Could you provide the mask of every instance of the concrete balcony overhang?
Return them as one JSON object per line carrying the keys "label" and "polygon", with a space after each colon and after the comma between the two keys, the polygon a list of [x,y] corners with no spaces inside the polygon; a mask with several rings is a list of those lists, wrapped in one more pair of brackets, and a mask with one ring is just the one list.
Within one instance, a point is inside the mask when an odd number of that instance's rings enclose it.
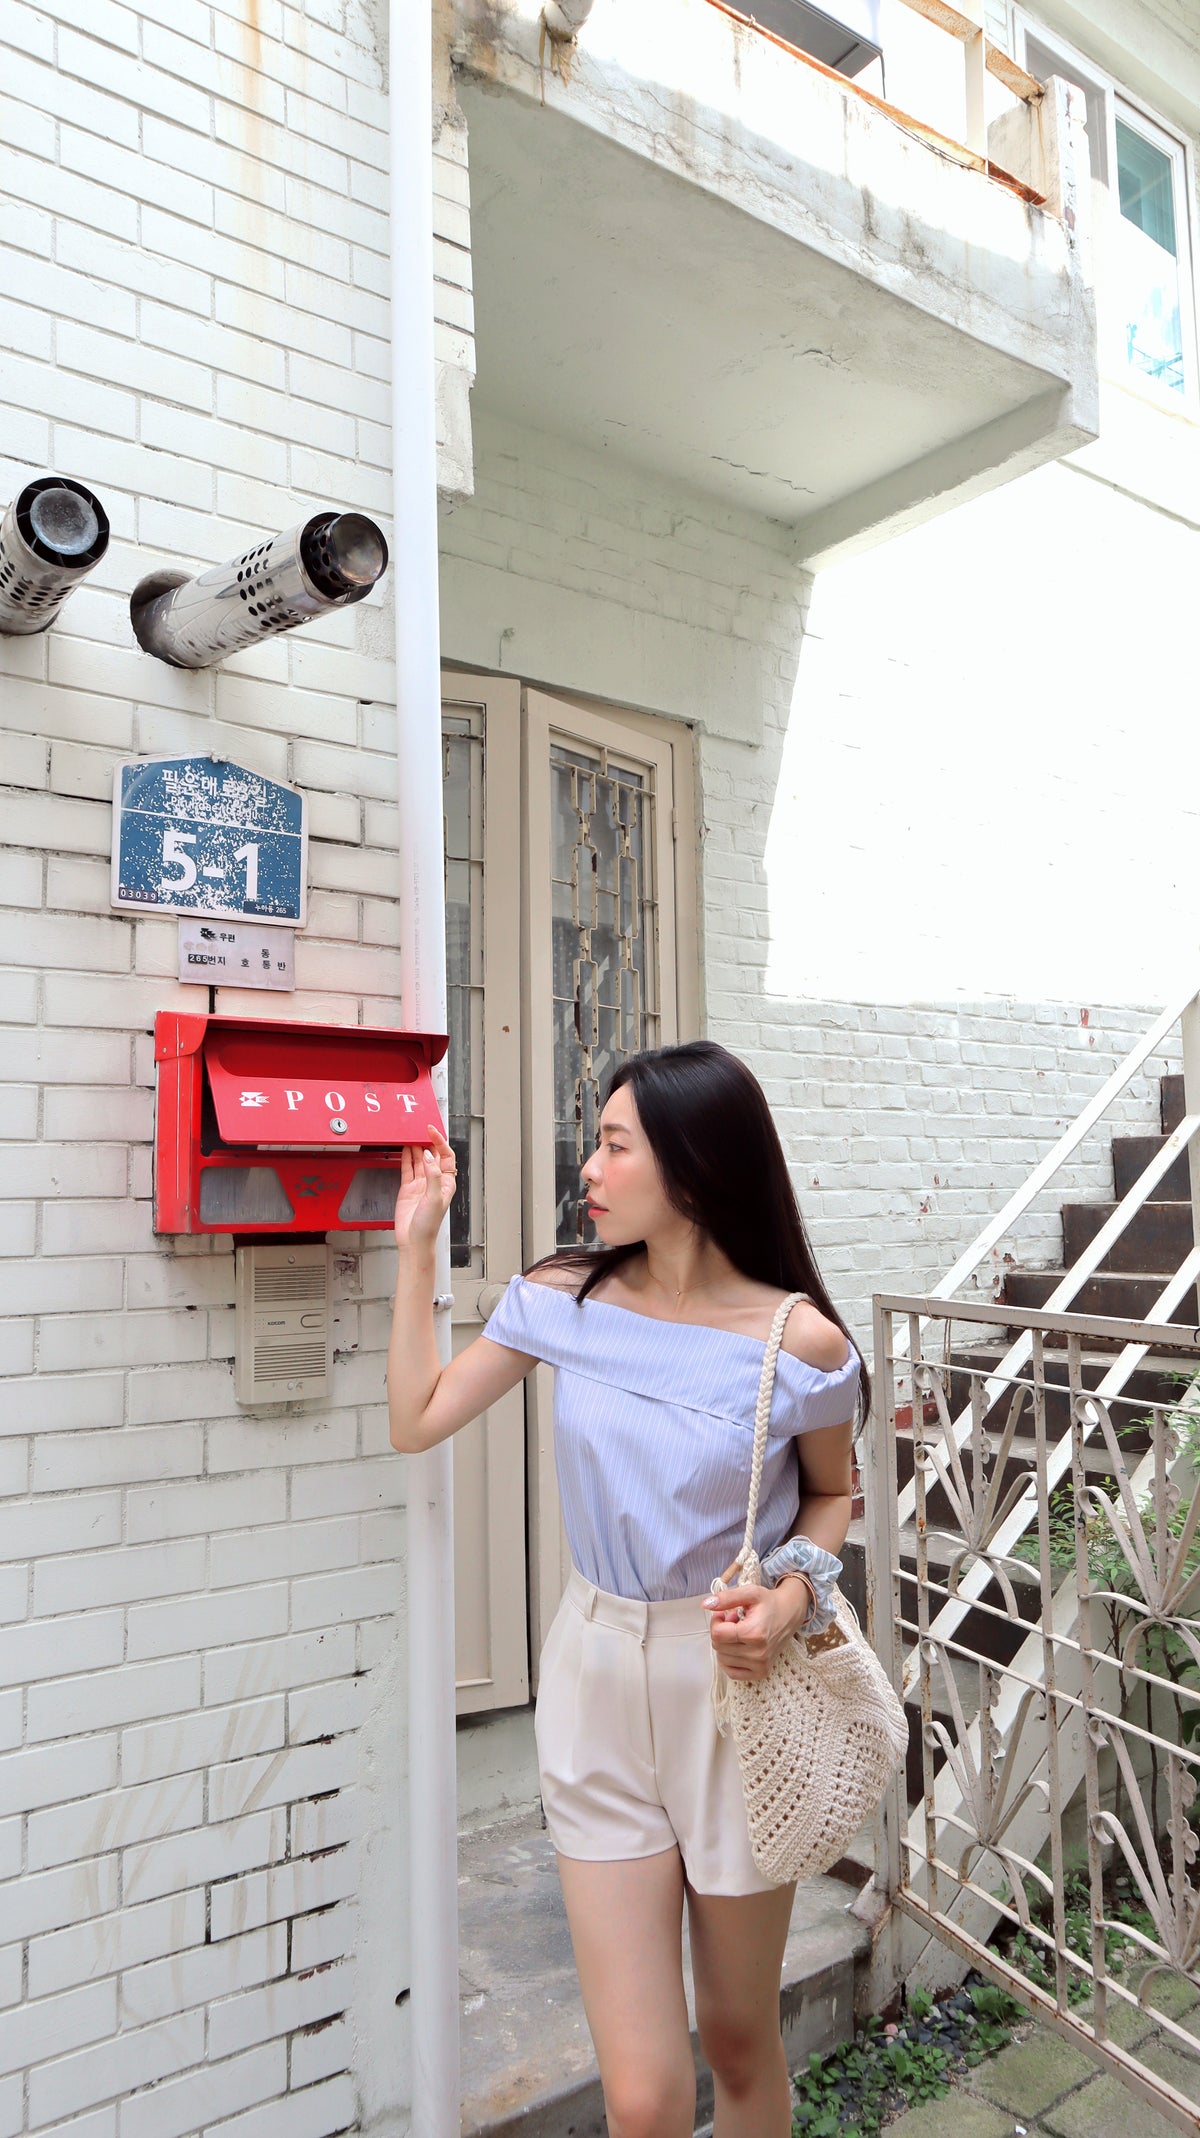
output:
{"label": "concrete balcony overhang", "polygon": [[564,81],[541,39],[537,0],[456,0],[452,44],[469,148],[479,401],[502,414],[636,464],[720,501],[794,527],[798,559],[816,567],[1082,444],[1096,434],[1096,340],[1085,226],[1086,143],[1062,91],[1004,121],[1006,152],[1035,180],[1048,169],[1060,212],[966,161],[847,82],[704,0],[596,0]]}

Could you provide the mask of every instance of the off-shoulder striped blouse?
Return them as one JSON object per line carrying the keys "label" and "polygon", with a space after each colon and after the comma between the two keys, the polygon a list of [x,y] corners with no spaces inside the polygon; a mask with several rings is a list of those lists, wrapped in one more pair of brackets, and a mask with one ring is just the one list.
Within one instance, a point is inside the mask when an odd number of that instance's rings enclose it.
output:
{"label": "off-shoulder striped blouse", "polygon": [[[666,1321],[590,1297],[580,1306],[566,1289],[517,1277],[512,1279],[484,1331],[488,1340],[549,1363],[555,1372],[555,1455],[564,1522],[574,1564],[584,1577],[610,1593],[647,1602],[702,1595],[738,1553],[744,1532],[756,1401],[765,1343],[718,1328]],[[851,1347],[845,1365],[828,1374],[780,1350],[755,1537],[760,1556],[787,1536],[798,1509],[799,1477],[792,1442],[806,1432],[849,1420],[854,1415],[859,1369],[858,1356]]]}

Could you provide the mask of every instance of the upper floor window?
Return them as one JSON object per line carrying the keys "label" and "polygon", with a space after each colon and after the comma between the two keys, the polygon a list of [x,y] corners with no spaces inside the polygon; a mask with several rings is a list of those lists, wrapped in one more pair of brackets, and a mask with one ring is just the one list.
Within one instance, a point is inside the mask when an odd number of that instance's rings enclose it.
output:
{"label": "upper floor window", "polygon": [[1092,174],[1097,183],[1096,280],[1101,329],[1108,345],[1108,368],[1170,407],[1194,409],[1197,395],[1197,354],[1190,229],[1188,156],[1184,144],[1122,94],[1112,79],[1069,46],[1017,15],[1019,55],[1028,71],[1043,81],[1052,73],[1076,82],[1085,96]]}

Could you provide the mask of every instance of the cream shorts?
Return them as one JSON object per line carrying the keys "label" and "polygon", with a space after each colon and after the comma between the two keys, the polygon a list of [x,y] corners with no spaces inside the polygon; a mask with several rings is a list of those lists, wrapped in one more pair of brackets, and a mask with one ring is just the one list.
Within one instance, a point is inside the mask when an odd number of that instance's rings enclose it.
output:
{"label": "cream shorts", "polygon": [[567,1858],[601,1861],[646,1858],[678,1845],[688,1882],[700,1894],[734,1896],[773,1890],[752,1862],[738,1761],[732,1739],[718,1734],[710,1702],[711,1656],[708,1621],[698,1598],[645,1604],[602,1592],[573,1570],[542,1652],[535,1724],[544,1811],[554,1847]]}

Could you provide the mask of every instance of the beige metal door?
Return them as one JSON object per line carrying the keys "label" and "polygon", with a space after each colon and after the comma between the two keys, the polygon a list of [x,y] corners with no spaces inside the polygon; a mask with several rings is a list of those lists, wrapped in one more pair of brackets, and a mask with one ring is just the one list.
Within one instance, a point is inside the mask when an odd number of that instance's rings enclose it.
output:
{"label": "beige metal door", "polygon": [[[522,1002],[525,1260],[593,1236],[580,1205],[579,1168],[594,1147],[604,1083],[628,1054],[695,1034],[697,1011],[696,923],[690,732],[685,728],[529,690],[525,692],[524,810],[525,942]],[[568,1572],[552,1452],[551,1373],[540,1367],[527,1384],[531,1648],[535,1662]]]}
{"label": "beige metal door", "polygon": [[[504,1281],[521,1266],[519,937],[520,933],[520,686],[510,680],[449,675],[442,678],[449,1020],[449,1133],[458,1160],[459,1190],[452,1212],[453,1343],[456,1352],[478,1335]],[[523,1704],[529,1696],[525,1545],[526,1528],[523,1390],[517,1388],[456,1436],[454,1444],[456,1650],[459,1712],[468,1713]]]}

